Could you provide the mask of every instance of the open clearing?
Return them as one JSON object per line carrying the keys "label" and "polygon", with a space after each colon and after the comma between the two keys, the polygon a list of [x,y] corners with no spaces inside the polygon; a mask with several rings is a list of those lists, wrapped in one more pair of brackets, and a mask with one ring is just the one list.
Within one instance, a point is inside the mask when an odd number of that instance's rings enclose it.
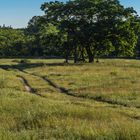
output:
{"label": "open clearing", "polygon": [[42,139],[47,139],[84,140],[124,140],[140,140],[140,60],[128,60],[112,59],[114,60],[103,59],[97,64],[63,64],[64,60],[40,60],[42,59],[34,60],[29,60],[29,62],[24,64],[18,63],[20,60],[2,59],[0,61],[0,139],[4,140],[11,139],[17,140],[24,139],[33,139],[37,140]]}

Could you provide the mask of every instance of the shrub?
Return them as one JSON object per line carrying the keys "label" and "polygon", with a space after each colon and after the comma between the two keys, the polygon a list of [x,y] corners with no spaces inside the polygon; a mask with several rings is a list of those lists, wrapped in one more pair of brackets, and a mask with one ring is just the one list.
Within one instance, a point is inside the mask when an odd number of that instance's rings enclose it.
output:
{"label": "shrub", "polygon": [[20,62],[22,64],[30,63],[30,61],[26,59],[21,59]]}

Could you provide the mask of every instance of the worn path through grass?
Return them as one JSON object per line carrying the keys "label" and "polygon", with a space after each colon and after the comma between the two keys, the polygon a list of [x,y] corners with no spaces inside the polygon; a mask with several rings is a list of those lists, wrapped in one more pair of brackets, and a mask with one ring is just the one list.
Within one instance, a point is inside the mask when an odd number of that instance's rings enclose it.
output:
{"label": "worn path through grass", "polygon": [[[0,111],[2,115],[0,117],[0,136],[4,139],[11,139],[9,138],[18,139],[62,139],[105,139],[115,140],[124,139],[139,139],[140,137],[139,133],[140,125],[140,91],[139,80],[140,73],[139,69],[140,65],[140,61],[130,60],[103,60],[98,64],[80,64],[76,65],[72,64],[69,65],[63,64],[63,60],[29,60],[30,62],[26,64],[19,64],[17,60],[2,60],[0,62]],[[28,91],[25,87],[25,86],[29,87]]]}

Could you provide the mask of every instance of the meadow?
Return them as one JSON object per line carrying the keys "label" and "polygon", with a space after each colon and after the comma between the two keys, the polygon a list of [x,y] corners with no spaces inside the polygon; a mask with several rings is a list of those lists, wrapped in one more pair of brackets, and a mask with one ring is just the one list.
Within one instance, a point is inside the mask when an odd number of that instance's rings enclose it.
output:
{"label": "meadow", "polygon": [[67,140],[140,140],[140,60],[108,59],[101,59],[99,63],[89,64],[90,63],[68,64],[64,64],[64,60],[60,59],[52,59],[48,60],[38,59],[30,59],[22,61],[19,59],[0,59],[0,140],[48,140],[46,139],[54,140],[62,139]]}

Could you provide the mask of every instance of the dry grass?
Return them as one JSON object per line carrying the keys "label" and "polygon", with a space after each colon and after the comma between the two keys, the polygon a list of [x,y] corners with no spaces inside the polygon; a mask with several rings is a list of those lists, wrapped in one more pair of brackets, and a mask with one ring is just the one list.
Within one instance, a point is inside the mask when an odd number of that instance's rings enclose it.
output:
{"label": "dry grass", "polygon": [[[140,62],[135,60],[103,60],[98,64],[81,64],[75,65],[71,64],[69,65],[63,64],[63,60],[30,60],[30,64],[18,64],[18,61],[8,60],[1,59],[0,62],[0,106],[0,139],[4,140],[11,139],[17,140],[22,139],[53,139],[80,140],[91,139],[101,140],[105,139],[110,140],[139,140],[140,136],[139,132],[140,128],[140,85],[139,87],[140,79]],[[20,76],[25,78],[30,86],[36,92],[32,93],[28,93],[25,88],[24,84],[19,77]]]}

